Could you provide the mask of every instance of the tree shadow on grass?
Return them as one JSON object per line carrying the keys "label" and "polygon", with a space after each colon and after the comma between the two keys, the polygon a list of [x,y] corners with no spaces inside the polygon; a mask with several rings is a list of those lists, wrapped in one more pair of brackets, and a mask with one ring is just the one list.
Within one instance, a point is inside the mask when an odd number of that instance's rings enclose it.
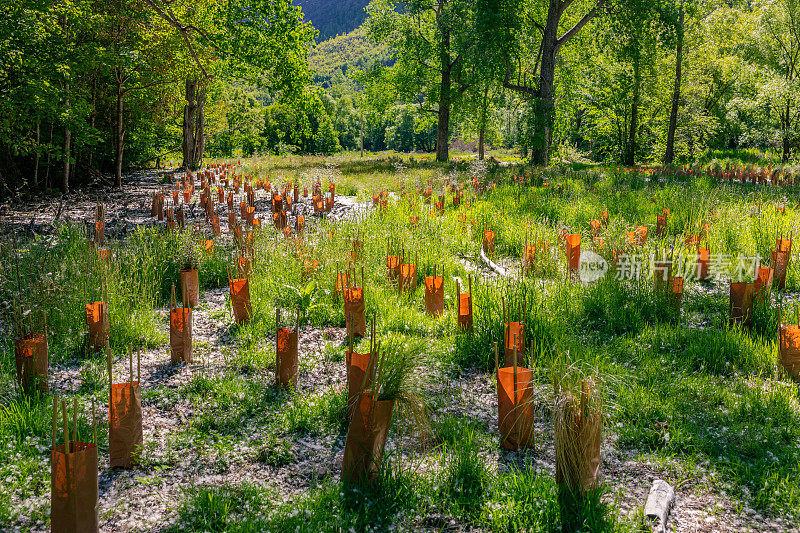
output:
{"label": "tree shadow on grass", "polygon": [[156,386],[167,382],[179,372],[183,366],[183,363],[178,363],[167,362],[157,365],[155,370],[144,381],[143,385],[147,385],[148,387]]}

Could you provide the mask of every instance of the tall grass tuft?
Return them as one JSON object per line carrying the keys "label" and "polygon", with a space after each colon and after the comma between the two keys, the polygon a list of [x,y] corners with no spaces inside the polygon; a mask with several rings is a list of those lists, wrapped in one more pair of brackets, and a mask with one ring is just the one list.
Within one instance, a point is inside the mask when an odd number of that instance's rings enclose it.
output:
{"label": "tall grass tuft", "polygon": [[598,485],[600,470],[600,449],[602,440],[603,410],[599,391],[593,379],[587,378],[577,381],[573,376],[566,374],[560,379],[555,381],[555,401],[553,409],[553,422],[556,459],[556,480],[573,492],[583,493]]}

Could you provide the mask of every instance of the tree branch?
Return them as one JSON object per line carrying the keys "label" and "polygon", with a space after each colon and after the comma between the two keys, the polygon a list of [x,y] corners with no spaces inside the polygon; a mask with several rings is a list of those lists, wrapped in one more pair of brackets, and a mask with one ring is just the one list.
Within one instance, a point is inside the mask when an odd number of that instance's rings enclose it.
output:
{"label": "tree branch", "polygon": [[207,79],[213,78],[208,73],[200,60],[198,55],[193,45],[189,36],[189,31],[188,27],[179,22],[171,11],[168,13],[158,5],[156,4],[155,0],[145,0],[145,3],[155,10],[157,14],[175,28],[176,28],[182,37],[191,55],[200,69],[203,75]]}
{"label": "tree branch", "polygon": [[561,37],[556,41],[555,52],[557,54],[561,47],[572,38],[590,21],[596,16],[598,6],[602,4],[604,0],[599,0],[596,6],[594,7],[587,13],[571,28]]}
{"label": "tree branch", "polygon": [[535,96],[536,90],[532,87],[525,85],[517,83],[518,84],[511,83],[511,79],[512,71],[511,64],[508,58],[506,58],[506,73],[503,82],[503,87],[519,92],[526,94],[532,97]]}
{"label": "tree branch", "polygon": [[176,82],[178,81],[178,78],[171,78],[167,79],[158,80],[148,83],[128,88],[122,94],[126,94],[129,92],[133,91],[146,89],[155,86],[163,85]]}

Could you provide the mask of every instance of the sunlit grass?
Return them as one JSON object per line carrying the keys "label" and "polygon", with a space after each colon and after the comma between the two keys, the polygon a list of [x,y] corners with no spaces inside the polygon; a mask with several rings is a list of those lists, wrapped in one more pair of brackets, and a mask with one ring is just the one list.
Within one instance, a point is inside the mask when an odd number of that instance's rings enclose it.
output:
{"label": "sunlit grass", "polygon": [[[536,385],[549,391],[562,369],[596,377],[602,391],[605,444],[631,461],[643,457],[730,479],[733,488],[722,496],[767,514],[795,517],[800,506],[800,408],[796,389],[778,368],[776,337],[780,304],[788,308],[800,283],[796,257],[790,262],[786,292],[774,291],[755,308],[753,331],[727,328],[727,280],[717,284],[686,281],[680,316],[649,279],[635,282],[612,278],[586,285],[569,278],[560,229],[582,234],[582,246],[609,258],[615,249],[642,255],[684,250],[684,237],[710,222],[707,244],[714,254],[757,255],[766,262],[778,231],[786,233],[800,224],[800,214],[790,206],[783,215],[773,207],[793,191],[716,183],[709,179],[668,179],[660,186],[639,173],[602,167],[588,169],[503,167],[480,177],[497,185],[480,196],[471,191],[472,170],[467,163],[445,165],[384,155],[362,161],[354,157],[247,160],[242,169],[279,184],[286,180],[337,182],[337,194],[352,194],[364,201],[383,188],[391,193],[386,210],[371,210],[356,221],[315,218],[302,243],[285,238],[268,223],[255,237],[251,286],[252,320],[235,327],[229,309],[211,309],[201,296],[201,309],[228,340],[215,361],[190,366],[180,385],[154,384],[143,392],[147,406],[168,413],[177,408],[188,417],[171,436],[168,454],[146,442],[146,465],[172,469],[189,447],[215,472],[253,463],[264,469],[279,469],[304,459],[297,442],[314,442],[328,469],[305,480],[291,503],[264,486],[188,487],[171,526],[176,530],[249,531],[327,531],[400,528],[408,530],[445,528],[451,516],[462,526],[504,531],[548,531],[578,526],[588,530],[626,530],[637,526],[615,506],[606,486],[576,498],[560,489],[551,475],[531,465],[498,468],[495,420],[436,412],[459,395],[435,387],[455,388],[468,372],[493,383],[494,342],[503,343],[503,301],[516,317],[522,309],[526,335],[526,365],[535,370]],[[167,323],[161,313],[186,258],[198,263],[201,291],[227,286],[227,267],[239,253],[227,235],[216,239],[214,256],[206,256],[201,245],[208,233],[141,228],[111,244],[114,261],[100,264],[80,227],[63,225],[55,236],[24,243],[4,242],[0,254],[2,299],[48,315],[51,362],[77,372],[81,404],[107,393],[104,359],[85,354],[83,305],[103,297],[109,302],[112,350],[119,356],[131,345],[165,351]],[[375,484],[355,492],[339,483],[336,461],[347,428],[345,388],[341,382],[345,345],[324,338],[301,352],[301,387],[285,392],[274,388],[275,308],[281,308],[284,325],[300,323],[303,332],[345,327],[342,305],[334,301],[335,272],[349,266],[364,277],[367,320],[388,355],[381,391],[386,396],[411,398],[433,420],[430,434],[407,436],[404,417],[394,419],[384,468]],[[50,483],[46,468],[52,397],[26,398],[14,391],[13,347],[4,344],[0,406],[1,477],[10,479],[0,491],[0,522],[11,522],[20,500]],[[418,267],[417,288],[401,296],[385,267],[387,238]],[[431,182],[435,197],[444,190],[444,179],[460,182],[466,198],[456,207],[447,191],[444,213],[437,217],[418,197],[412,204],[401,195]],[[424,277],[434,271],[445,280],[445,313],[437,319],[425,315]],[[456,279],[464,292],[471,273],[475,331],[461,334],[456,326]],[[509,280],[486,276],[479,253],[484,228],[496,231],[495,261],[509,268]],[[520,277],[520,264],[526,242],[549,241],[549,253],[539,257],[536,276]],[[537,414],[548,424],[556,406],[550,393],[538,393]],[[591,241],[590,221],[609,211],[609,224],[600,229],[604,247]],[[643,247],[625,244],[626,232],[647,225],[649,237]],[[665,238],[655,237],[656,215],[670,208]],[[361,258],[350,262],[353,238],[364,240]],[[30,515],[46,520],[47,499],[42,497]],[[313,271],[303,271],[306,259],[319,263]],[[508,178],[527,174],[524,186]],[[554,446],[551,436],[536,445]],[[365,339],[355,350],[367,351]]]}

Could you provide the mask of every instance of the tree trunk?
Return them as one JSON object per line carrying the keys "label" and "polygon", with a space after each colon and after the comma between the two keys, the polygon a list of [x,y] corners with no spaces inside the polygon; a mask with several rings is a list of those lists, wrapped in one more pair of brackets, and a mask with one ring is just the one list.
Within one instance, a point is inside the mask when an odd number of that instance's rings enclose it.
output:
{"label": "tree trunk", "polygon": [[539,83],[539,87],[535,94],[534,117],[534,134],[531,149],[531,162],[535,165],[547,166],[549,160],[550,147],[552,140],[552,130],[554,123],[554,91],[556,58],[558,51],[558,29],[562,12],[560,0],[550,0],[547,20],[542,37],[541,48],[541,61]]}
{"label": "tree trunk", "polygon": [[48,189],[50,185],[49,176],[50,178],[51,161],[53,142],[54,125],[50,122],[50,129],[48,147],[47,154],[46,169],[46,173],[44,179],[44,188]]}
{"label": "tree trunk", "polygon": [[450,97],[451,84],[450,39],[449,28],[442,28],[442,40],[440,52],[441,77],[440,88],[438,114],[436,149],[436,158],[438,162],[447,162],[449,159],[449,130],[451,95]]}
{"label": "tree trunk", "polygon": [[664,162],[666,166],[672,165],[674,161],[674,147],[679,103],[681,92],[682,68],[683,43],[684,39],[684,15],[683,6],[681,3],[677,32],[676,66],[674,87],[669,121],[669,125],[665,157]]}
{"label": "tree trunk", "polygon": [[360,157],[363,158],[364,154],[364,125],[363,112],[361,112],[360,115]]}
{"label": "tree trunk", "polygon": [[783,151],[782,156],[782,161],[784,164],[789,163],[791,147],[790,139],[791,123],[791,100],[787,98],[785,110],[782,117],[782,147]]}
{"label": "tree trunk", "polygon": [[125,130],[124,127],[124,112],[123,101],[124,93],[121,86],[118,86],[117,95],[116,122],[116,133],[115,137],[116,142],[115,181],[115,185],[118,189],[122,187],[122,172]]}
{"label": "tree trunk", "polygon": [[[95,129],[96,122],[97,108],[97,81],[95,76],[93,81],[92,96],[92,111],[90,117],[90,127],[92,131]],[[88,157],[88,161],[87,165],[89,169],[93,168],[93,161],[94,149],[90,149]]]}
{"label": "tree trunk", "polygon": [[482,112],[481,118],[479,135],[478,154],[479,160],[484,160],[485,156],[485,134],[488,111],[488,95],[490,86],[487,82],[484,92],[484,95],[481,112]]}
{"label": "tree trunk", "polygon": [[631,113],[631,120],[626,153],[623,163],[628,166],[633,166],[635,163],[636,155],[638,151],[637,141],[638,121],[640,97],[641,74],[640,67],[640,54],[637,50],[635,54],[633,67],[634,69],[634,80],[633,95]]}
{"label": "tree trunk", "polygon": [[69,127],[65,127],[64,136],[64,169],[62,177],[62,184],[61,189],[64,194],[69,193],[70,161],[71,139],[71,132]]}
{"label": "tree trunk", "polygon": [[39,118],[37,118],[36,127],[36,152],[35,156],[34,179],[34,188],[38,190],[39,188],[39,179],[38,179],[40,160],[40,130],[41,122]]}
{"label": "tree trunk", "polygon": [[[533,138],[531,143],[531,163],[537,165],[548,165],[555,117],[554,89],[556,61],[560,48],[577,34],[597,15],[599,6],[605,4],[605,0],[597,0],[594,6],[560,37],[558,36],[559,26],[562,16],[573,0],[549,0],[546,24],[541,30],[541,42],[539,52],[539,68],[538,85],[531,84],[517,76],[517,83],[512,83],[511,77],[512,71],[510,57],[506,56],[506,75],[502,86],[522,93],[533,100],[534,123],[533,128]],[[523,151],[527,152],[527,143],[523,143]]]}
{"label": "tree trunk", "polygon": [[[71,139],[71,131],[67,123],[65,125],[63,150],[64,162],[64,168],[61,187],[63,194],[69,193],[70,161]],[[70,100],[70,87],[68,78],[64,85],[65,103],[64,109],[69,116]],[[65,14],[63,21],[63,27],[66,39],[67,46],[70,40],[69,27],[68,21]]]}
{"label": "tree trunk", "polygon": [[186,104],[184,109],[183,132],[183,168],[195,170],[201,165],[204,149],[204,109],[205,97],[204,90],[197,79],[186,78],[185,89]]}

